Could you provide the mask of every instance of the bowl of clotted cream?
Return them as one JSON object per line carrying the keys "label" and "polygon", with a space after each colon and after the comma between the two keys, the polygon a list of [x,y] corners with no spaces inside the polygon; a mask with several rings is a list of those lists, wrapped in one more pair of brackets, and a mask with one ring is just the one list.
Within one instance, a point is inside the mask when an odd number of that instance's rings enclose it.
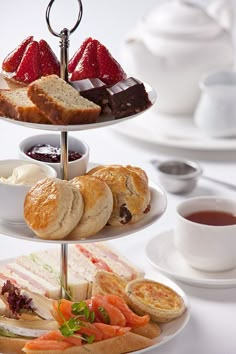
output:
{"label": "bowl of clotted cream", "polygon": [[4,222],[11,223],[24,223],[24,200],[26,195],[30,188],[40,180],[46,178],[52,178],[56,177],[56,171],[51,167],[42,163],[32,162],[16,159],[10,159],[6,160],[0,160],[0,220]]}

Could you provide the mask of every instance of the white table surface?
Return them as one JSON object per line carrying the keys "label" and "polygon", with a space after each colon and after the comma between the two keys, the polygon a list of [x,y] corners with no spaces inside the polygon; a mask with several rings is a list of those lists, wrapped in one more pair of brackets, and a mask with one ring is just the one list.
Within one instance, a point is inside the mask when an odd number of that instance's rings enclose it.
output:
{"label": "white table surface", "polygon": [[[235,320],[236,306],[236,287],[224,289],[210,289],[192,286],[176,282],[186,293],[189,298],[191,306],[191,315],[189,323],[181,333],[164,345],[154,350],[150,350],[150,354],[199,354],[236,354],[236,338],[235,334],[236,324]],[[164,159],[168,155],[160,155],[158,147],[145,145],[125,139],[114,132],[113,128],[108,127],[95,130],[71,133],[87,142],[91,148],[90,161],[102,163],[114,163],[138,165],[146,170],[150,179],[154,182],[159,183],[157,175],[149,160],[155,157]],[[154,272],[158,275],[157,271],[149,265],[144,252],[145,246],[150,238],[163,231],[174,227],[175,208],[178,202],[190,196],[205,195],[218,195],[236,197],[236,193],[212,182],[201,179],[197,187],[191,194],[182,196],[167,194],[168,204],[167,210],[161,219],[148,228],[133,235],[111,241],[121,252],[147,272]],[[35,134],[40,134],[42,131],[18,126],[0,121],[0,158],[18,158],[17,152],[19,141],[25,137]],[[0,242],[0,260],[11,258],[22,254],[49,247],[45,244],[20,240],[1,235]],[[234,162],[226,162],[222,161],[214,162],[206,161],[202,155],[199,160],[208,175],[231,182],[235,182],[236,166]]]}

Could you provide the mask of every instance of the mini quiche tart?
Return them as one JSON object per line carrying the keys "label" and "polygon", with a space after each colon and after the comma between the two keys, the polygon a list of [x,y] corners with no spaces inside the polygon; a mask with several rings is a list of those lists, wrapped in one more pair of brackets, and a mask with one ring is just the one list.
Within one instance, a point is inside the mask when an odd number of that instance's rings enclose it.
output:
{"label": "mini quiche tart", "polygon": [[143,279],[137,279],[128,283],[125,289],[125,291],[129,299],[129,305],[136,313],[140,315],[149,314],[152,321],[155,322],[167,322],[173,319],[182,315],[185,310],[185,304],[181,296],[177,294],[174,290],[169,287],[165,285],[151,280]]}

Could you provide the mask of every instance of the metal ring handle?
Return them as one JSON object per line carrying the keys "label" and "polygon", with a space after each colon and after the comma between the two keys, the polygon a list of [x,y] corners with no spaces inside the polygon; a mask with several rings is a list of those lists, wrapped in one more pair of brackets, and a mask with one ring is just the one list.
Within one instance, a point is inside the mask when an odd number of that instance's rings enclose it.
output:
{"label": "metal ring handle", "polygon": [[[61,32],[59,33],[53,30],[50,23],[50,12],[53,4],[55,0],[51,0],[46,10],[46,20],[49,30],[54,36],[61,37]],[[79,6],[79,12],[77,20],[73,28],[69,30],[69,34],[73,33],[79,25],[81,21],[83,13],[83,9],[82,2],[81,0],[78,0]]]}

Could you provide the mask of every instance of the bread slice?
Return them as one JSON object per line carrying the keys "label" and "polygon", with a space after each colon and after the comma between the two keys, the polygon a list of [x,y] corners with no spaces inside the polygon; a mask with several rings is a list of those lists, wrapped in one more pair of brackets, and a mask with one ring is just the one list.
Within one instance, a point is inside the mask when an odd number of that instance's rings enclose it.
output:
{"label": "bread slice", "polygon": [[25,122],[48,124],[49,120],[45,116],[44,114],[39,111],[39,110],[33,103],[29,98],[27,94],[27,87],[23,87],[18,89],[10,90],[4,89],[0,90],[0,111],[2,115],[11,118]]}
{"label": "bread slice", "polygon": [[28,96],[34,103],[47,117],[53,124],[61,125],[78,124],[87,124],[96,122],[101,111],[101,107],[82,97],[77,90],[56,75],[48,75],[50,76],[43,77],[35,81],[28,86]]}
{"label": "bread slice", "polygon": [[[155,342],[152,340],[143,336],[131,332],[127,332],[126,334],[103,340],[95,342],[91,344],[84,344],[80,346],[74,346],[63,349],[46,349],[46,345],[44,345],[45,349],[44,350],[42,345],[38,344],[41,340],[36,339],[26,342],[24,347],[22,348],[22,352],[29,354],[92,354],[123,354],[128,353],[135,352],[148,347],[151,347]],[[11,340],[8,339],[9,344],[9,348],[11,348]],[[32,342],[34,345],[32,350]],[[16,352],[10,352],[11,354]],[[38,349],[35,348],[38,347]]]}

